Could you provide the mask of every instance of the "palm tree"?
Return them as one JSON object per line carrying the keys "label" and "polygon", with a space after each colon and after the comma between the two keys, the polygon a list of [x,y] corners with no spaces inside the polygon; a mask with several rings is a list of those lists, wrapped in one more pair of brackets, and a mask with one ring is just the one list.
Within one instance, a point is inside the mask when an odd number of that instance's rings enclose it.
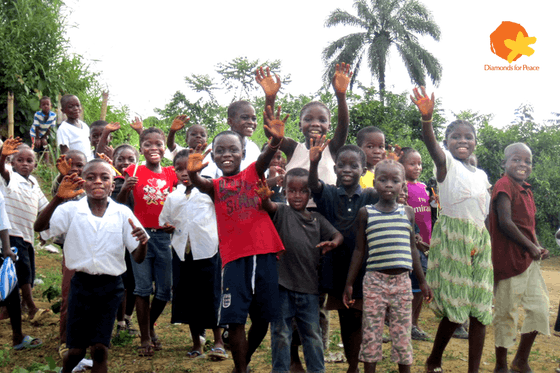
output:
{"label": "palm tree", "polygon": [[327,66],[324,77],[326,82],[333,75],[336,64],[342,62],[351,63],[354,67],[354,73],[350,86],[351,90],[365,56],[372,75],[378,79],[381,103],[384,99],[386,66],[391,47],[395,46],[407,69],[412,82],[417,85],[425,85],[426,72],[435,85],[440,81],[442,68],[439,62],[434,56],[421,46],[418,40],[418,35],[428,35],[439,42],[440,31],[438,26],[425,6],[416,0],[356,0],[354,5],[359,15],[355,16],[340,9],[333,11],[327,19],[325,26],[330,27],[340,25],[347,25],[362,28],[364,32],[358,32],[347,35],[333,42],[323,50],[323,58]]}

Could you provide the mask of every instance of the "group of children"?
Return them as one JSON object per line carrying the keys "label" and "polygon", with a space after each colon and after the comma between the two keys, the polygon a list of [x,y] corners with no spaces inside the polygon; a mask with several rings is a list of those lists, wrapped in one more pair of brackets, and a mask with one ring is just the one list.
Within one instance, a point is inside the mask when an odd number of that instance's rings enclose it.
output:
{"label": "group of children", "polygon": [[[214,329],[214,348],[207,355],[214,360],[227,359],[221,328],[226,327],[236,372],[248,372],[251,357],[271,327],[272,372],[302,369],[291,342],[299,335],[308,372],[324,372],[324,343],[329,324],[321,320],[326,310],[337,310],[349,372],[357,372],[361,360],[366,372],[374,372],[381,355],[383,325],[388,318],[392,345],[391,359],[401,372],[409,372],[413,360],[411,338],[426,339],[417,321],[424,298],[441,320],[426,367],[428,372],[442,372],[442,355],[455,329],[469,318],[469,372],[478,372],[486,327],[492,320],[492,304],[495,296],[496,372],[508,371],[506,350],[514,344],[518,304],[530,309],[524,322],[520,347],[510,369],[529,372],[528,355],[537,333],[548,334],[548,297],[538,264],[549,254],[536,241],[534,201],[526,180],[531,170],[532,155],[525,144],[511,144],[504,153],[505,174],[492,191],[485,172],[468,164],[477,142],[473,125],[464,121],[454,121],[446,129],[443,150],[437,142],[431,123],[435,99],[415,89],[412,99],[422,114],[423,138],[435,164],[441,212],[433,230],[429,195],[419,179],[423,168],[420,152],[407,147],[387,157],[383,132],[371,125],[358,131],[357,145],[346,145],[349,121],[346,90],[352,74],[345,63],[337,67],[332,83],[338,103],[338,122],[332,140],[326,139],[331,117],[328,107],[314,100],[303,107],[299,116],[304,143],[284,137],[284,122],[274,104],[281,82],[260,67],[256,80],[265,92],[264,130],[269,141],[261,150],[249,139],[256,127],[256,112],[248,101],[237,101],[228,108],[229,131],[218,133],[207,150],[207,132],[201,124],[187,126],[185,149],[174,143],[174,135],[189,122],[186,116],[175,117],[168,137],[158,128],[143,129],[138,119],[132,125],[140,136],[141,165],[137,149],[123,143],[113,150],[106,145],[120,124],[103,122],[89,127],[78,119],[82,108],[76,96],[63,96],[61,106],[68,119],[58,129],[57,140],[63,155],[56,163],[61,175],[55,182],[52,201],[48,203],[31,174],[36,160],[31,149],[14,138],[5,141],[0,162],[4,196],[8,200],[13,193],[35,193],[29,218],[20,228],[16,212],[6,203],[11,226],[2,225],[3,256],[11,256],[4,233],[9,228],[10,246],[18,247],[23,299],[32,312],[31,286],[33,282],[33,227],[45,239],[62,235],[64,256],[61,325],[63,372],[71,372],[90,347],[95,372],[106,371],[110,337],[116,318],[120,329],[135,332],[129,320],[135,303],[141,339],[139,356],[151,356],[163,347],[154,327],[168,301],[172,300],[172,322],[189,324],[193,345],[188,358],[205,357],[201,339],[205,329]],[[22,335],[18,290],[5,301],[12,323],[15,348],[37,347],[41,341]],[[168,146],[174,167],[161,167]],[[280,166],[282,153],[288,158],[284,171]],[[273,189],[285,197],[274,203]],[[5,169],[6,156],[11,156],[11,170]],[[249,332],[245,330],[247,315],[252,319]],[[489,232],[484,220],[490,214]],[[18,206],[29,196],[17,198]]]}

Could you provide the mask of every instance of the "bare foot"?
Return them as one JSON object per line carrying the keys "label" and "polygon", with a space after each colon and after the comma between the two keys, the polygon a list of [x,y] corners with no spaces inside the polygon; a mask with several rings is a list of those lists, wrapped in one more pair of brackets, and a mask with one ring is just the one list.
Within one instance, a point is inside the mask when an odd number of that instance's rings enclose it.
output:
{"label": "bare foot", "polygon": [[30,309],[28,312],[28,320],[33,320],[36,314],[39,310],[39,308],[35,307],[34,309]]}
{"label": "bare foot", "polygon": [[510,366],[511,372],[520,373],[533,373],[533,372],[528,363],[528,362],[523,363],[514,360],[511,364]]}

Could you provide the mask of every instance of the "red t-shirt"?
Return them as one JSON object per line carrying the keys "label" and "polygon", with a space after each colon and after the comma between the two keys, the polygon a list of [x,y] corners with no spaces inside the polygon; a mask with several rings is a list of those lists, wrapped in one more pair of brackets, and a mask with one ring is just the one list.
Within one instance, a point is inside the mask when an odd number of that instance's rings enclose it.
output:
{"label": "red t-shirt", "polygon": [[261,208],[261,200],[256,192],[258,185],[259,177],[256,170],[255,163],[253,163],[237,175],[226,177],[224,176],[213,180],[214,186],[214,200],[220,244],[220,253],[223,266],[232,261],[244,257],[261,254],[276,253],[284,250],[282,242],[267,212]]}
{"label": "red t-shirt", "polygon": [[491,207],[489,217],[489,230],[492,241],[492,258],[494,269],[494,278],[495,282],[516,276],[522,273],[528,268],[532,261],[530,255],[520,246],[504,235],[499,226],[496,205],[497,198],[500,193],[505,193],[511,201],[511,217],[513,222],[524,235],[534,243],[537,243],[535,229],[536,225],[535,220],[536,209],[532,191],[529,189],[530,185],[525,182],[522,185],[512,180],[506,175],[497,181],[493,189]]}
{"label": "red t-shirt", "polygon": [[[136,174],[138,182],[132,191],[134,199],[134,213],[144,228],[161,228],[158,220],[166,198],[168,194],[172,192],[174,186],[177,185],[178,180],[173,167],[162,167],[162,173],[155,173],[150,170],[144,165],[139,165]],[[134,169],[137,165],[133,164],[123,171],[131,177],[134,173]]]}

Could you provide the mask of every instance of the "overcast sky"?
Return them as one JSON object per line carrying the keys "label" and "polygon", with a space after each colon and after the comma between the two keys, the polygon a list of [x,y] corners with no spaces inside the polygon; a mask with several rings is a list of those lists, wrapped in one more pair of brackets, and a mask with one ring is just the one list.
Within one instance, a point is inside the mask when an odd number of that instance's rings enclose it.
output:
{"label": "overcast sky", "polygon": [[[163,108],[178,89],[196,100],[197,94],[189,93],[183,77],[192,74],[213,74],[217,63],[229,61],[237,57],[264,60],[281,59],[284,73],[291,73],[292,81],[287,90],[293,94],[310,94],[321,88],[324,65],[321,60],[321,52],[327,44],[352,31],[349,27],[324,28],[327,15],[338,7],[356,14],[351,0],[285,0],[276,2],[249,0],[245,1],[109,0],[69,0],[67,4],[71,11],[67,21],[72,25],[68,32],[73,51],[92,61],[91,68],[102,73],[101,80],[111,95],[111,102],[127,105],[131,111],[145,117],[154,115],[153,108]],[[438,58],[443,67],[442,80],[438,87],[428,84],[427,89],[441,99],[450,119],[453,112],[470,109],[486,114],[493,113],[496,117],[490,124],[501,127],[512,121],[514,111],[522,102],[534,105],[537,120],[551,118],[550,112],[560,112],[558,88],[560,84],[560,53],[557,28],[560,3],[553,1],[490,1],[473,0],[466,2],[433,0],[424,1],[441,30],[441,40],[421,39],[423,45]],[[537,37],[532,57],[523,56],[512,64],[538,66],[540,71],[484,71],[484,65],[507,66],[508,62],[491,53],[489,36],[503,21],[511,21],[523,25],[529,35]],[[387,89],[396,93],[410,91],[413,86],[397,53],[392,51],[386,77]],[[377,85],[365,67],[358,76],[364,85]],[[225,91],[219,99],[225,105],[231,101],[231,96]]]}

